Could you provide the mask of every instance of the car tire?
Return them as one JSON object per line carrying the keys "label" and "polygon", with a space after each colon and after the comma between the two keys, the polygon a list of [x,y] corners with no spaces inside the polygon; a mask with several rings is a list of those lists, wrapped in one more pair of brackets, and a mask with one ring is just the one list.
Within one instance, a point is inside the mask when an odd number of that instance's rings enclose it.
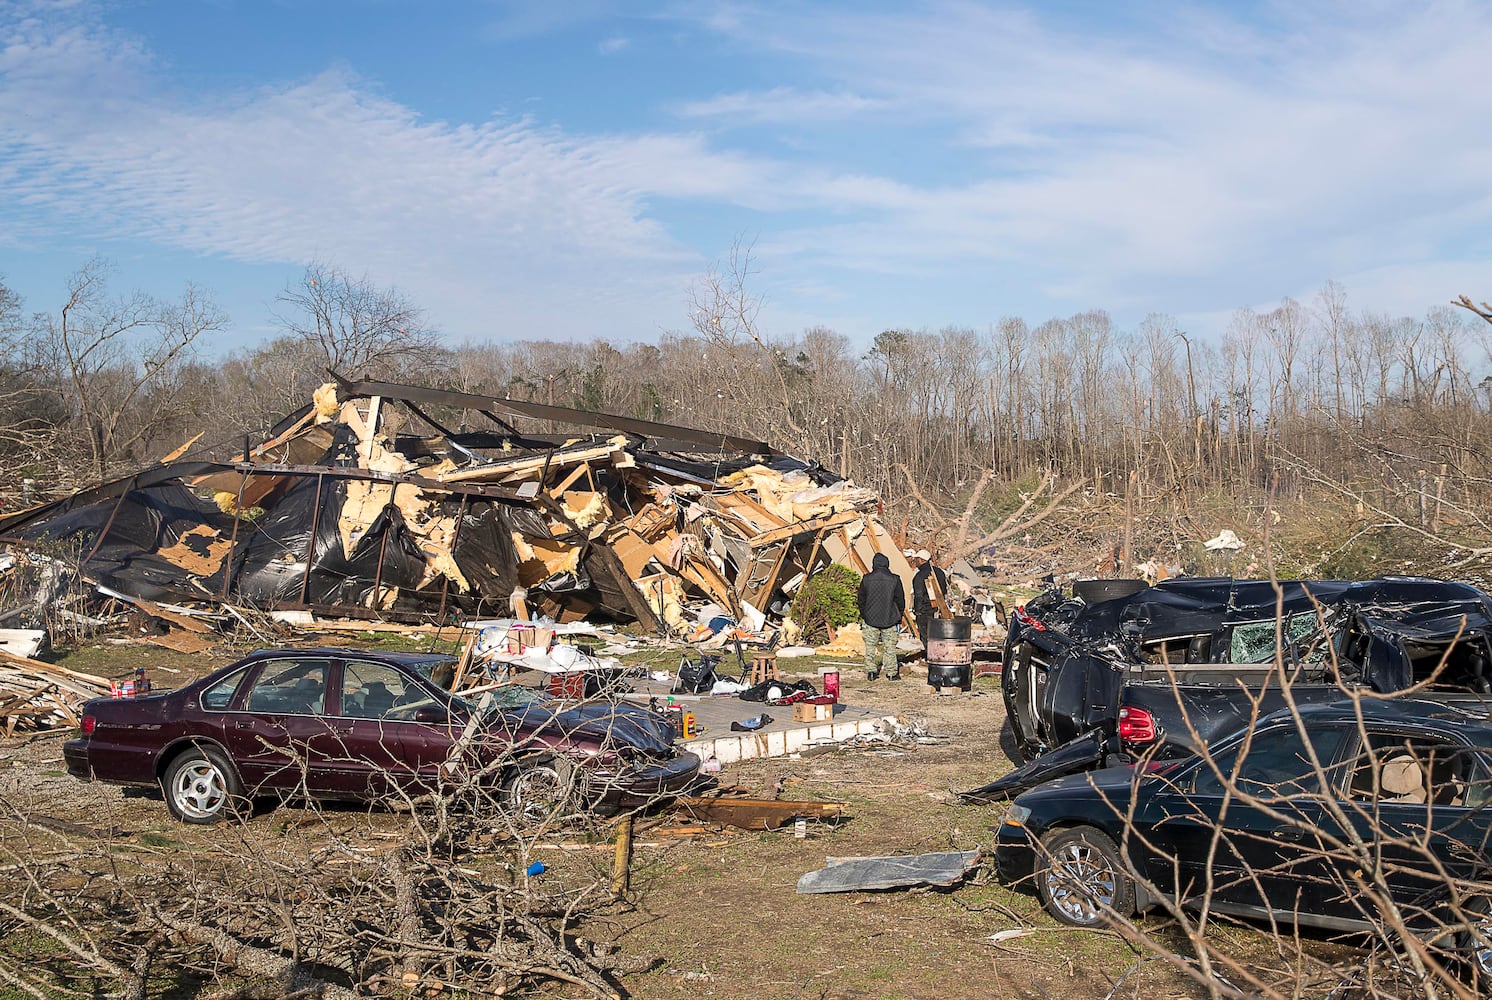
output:
{"label": "car tire", "polygon": [[1464,910],[1476,929],[1462,930],[1457,936],[1457,950],[1464,959],[1467,977],[1477,996],[1492,996],[1492,907],[1487,899],[1477,898],[1469,902]]}
{"label": "car tire", "polygon": [[219,822],[231,814],[247,811],[248,803],[244,798],[236,772],[223,754],[213,747],[191,746],[174,757],[162,775],[161,785],[168,810],[180,821],[191,824],[211,824]]}
{"label": "car tire", "polygon": [[528,824],[542,823],[566,812],[574,804],[574,768],[559,757],[543,755],[520,762],[504,781],[502,787],[502,805],[506,813],[517,822]]}
{"label": "car tire", "polygon": [[1135,887],[1112,839],[1094,827],[1080,826],[1050,832],[1041,839],[1041,857],[1036,874],[1038,895],[1045,909],[1058,921],[1075,927],[1100,927],[1108,925],[1115,916],[1127,917],[1133,914],[1135,905]]}

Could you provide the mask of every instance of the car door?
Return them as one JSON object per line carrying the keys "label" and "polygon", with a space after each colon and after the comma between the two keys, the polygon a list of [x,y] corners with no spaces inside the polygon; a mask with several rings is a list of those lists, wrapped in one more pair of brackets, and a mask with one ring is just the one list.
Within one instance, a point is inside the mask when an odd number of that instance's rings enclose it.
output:
{"label": "car door", "polygon": [[447,706],[414,675],[393,664],[372,660],[349,658],[342,662],[341,699],[339,726],[342,730],[342,756],[333,763],[346,787],[359,789],[357,794],[375,796],[401,791],[413,793],[433,788],[438,767],[447,759],[453,739]]}
{"label": "car door", "polygon": [[1218,910],[1256,916],[1272,913],[1280,917],[1315,910],[1318,896],[1334,881],[1325,849],[1330,843],[1332,830],[1327,803],[1340,773],[1337,760],[1350,732],[1345,726],[1319,726],[1307,734],[1319,768],[1308,753],[1306,737],[1292,721],[1265,728],[1234,741],[1194,764],[1192,770],[1155,795],[1157,852],[1152,864],[1164,885],[1173,884],[1181,897],[1210,903]]}
{"label": "car door", "polygon": [[1362,854],[1343,856],[1338,877],[1343,891],[1326,903],[1345,912],[1364,906],[1358,886],[1380,874],[1394,903],[1410,926],[1431,926],[1441,921],[1449,882],[1486,880],[1492,861],[1488,856],[1489,810],[1492,806],[1492,775],[1482,754],[1449,735],[1401,727],[1368,728],[1355,748],[1343,809],[1361,840]]}
{"label": "car door", "polygon": [[235,698],[224,729],[224,743],[233,757],[249,794],[273,792],[287,793],[338,794],[334,775],[328,763],[340,755],[341,735],[335,727],[337,700],[333,675],[334,659],[322,656],[287,656],[263,660]]}

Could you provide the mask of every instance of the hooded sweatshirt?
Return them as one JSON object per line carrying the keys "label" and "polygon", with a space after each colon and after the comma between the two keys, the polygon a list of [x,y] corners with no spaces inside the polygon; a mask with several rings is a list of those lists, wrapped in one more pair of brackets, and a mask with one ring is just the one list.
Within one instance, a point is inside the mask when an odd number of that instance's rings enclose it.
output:
{"label": "hooded sweatshirt", "polygon": [[905,606],[904,592],[900,578],[890,570],[889,558],[885,555],[878,553],[873,558],[871,571],[861,579],[857,595],[857,606],[863,622],[868,626],[878,628],[888,628],[898,625],[903,617]]}

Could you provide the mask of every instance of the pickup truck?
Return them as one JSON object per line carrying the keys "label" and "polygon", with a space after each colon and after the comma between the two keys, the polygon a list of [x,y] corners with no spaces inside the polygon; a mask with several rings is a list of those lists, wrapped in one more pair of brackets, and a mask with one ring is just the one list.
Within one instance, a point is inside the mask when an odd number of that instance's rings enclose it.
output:
{"label": "pickup truck", "polygon": [[1242,581],[1225,578],[1182,578],[1147,588],[1137,581],[1081,587],[1072,598],[1052,589],[1012,612],[1002,682],[1007,715],[1020,754],[1031,763],[967,796],[986,798],[1007,795],[1064,774],[1132,761],[1142,753],[1162,758],[1186,755],[1216,736],[1287,705],[1336,701],[1356,690],[1386,695],[1409,690],[1460,701],[1492,701],[1492,599],[1470,585],[1422,578],[1390,577],[1372,581]]}

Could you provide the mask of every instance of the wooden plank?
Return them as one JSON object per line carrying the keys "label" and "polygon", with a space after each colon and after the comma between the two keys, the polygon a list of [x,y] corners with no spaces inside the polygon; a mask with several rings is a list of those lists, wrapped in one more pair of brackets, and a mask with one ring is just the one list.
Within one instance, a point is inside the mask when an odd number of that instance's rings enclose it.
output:
{"label": "wooden plank", "polygon": [[815,531],[847,525],[861,519],[866,515],[857,511],[847,511],[791,524],[761,534],[751,540],[752,548],[759,548]]}
{"label": "wooden plank", "polygon": [[848,803],[724,797],[680,797],[675,800],[676,808],[697,820],[751,830],[774,830],[794,819],[834,820],[843,816]]}
{"label": "wooden plank", "polygon": [[621,464],[626,455],[624,438],[618,437],[599,445],[577,450],[560,449],[535,455],[528,455],[478,466],[449,471],[439,474],[436,478],[442,482],[459,482],[507,477],[539,471],[547,465],[551,469],[569,466],[576,463],[608,458],[618,467],[626,467]]}
{"label": "wooden plank", "polygon": [[167,621],[189,631],[205,634],[215,631],[210,624],[194,617],[171,610],[148,600],[122,595],[121,599],[125,600],[151,616]]}
{"label": "wooden plank", "polygon": [[205,636],[192,632],[172,631],[164,635],[147,637],[147,641],[153,644],[176,651],[184,653],[197,653],[204,652],[213,648],[214,642]]}
{"label": "wooden plank", "polygon": [[0,650],[0,661],[18,667],[50,677],[60,676],[107,688],[110,682],[104,677],[72,670],[61,666],[13,654]]}
{"label": "wooden plank", "polygon": [[767,508],[747,493],[743,492],[735,492],[727,495],[734,500],[751,508],[754,513],[763,518],[773,527],[787,527],[791,522]]}
{"label": "wooden plank", "polygon": [[552,496],[559,497],[571,488],[581,476],[590,476],[590,467],[589,462],[583,462],[573,470],[556,486],[549,491]]}

